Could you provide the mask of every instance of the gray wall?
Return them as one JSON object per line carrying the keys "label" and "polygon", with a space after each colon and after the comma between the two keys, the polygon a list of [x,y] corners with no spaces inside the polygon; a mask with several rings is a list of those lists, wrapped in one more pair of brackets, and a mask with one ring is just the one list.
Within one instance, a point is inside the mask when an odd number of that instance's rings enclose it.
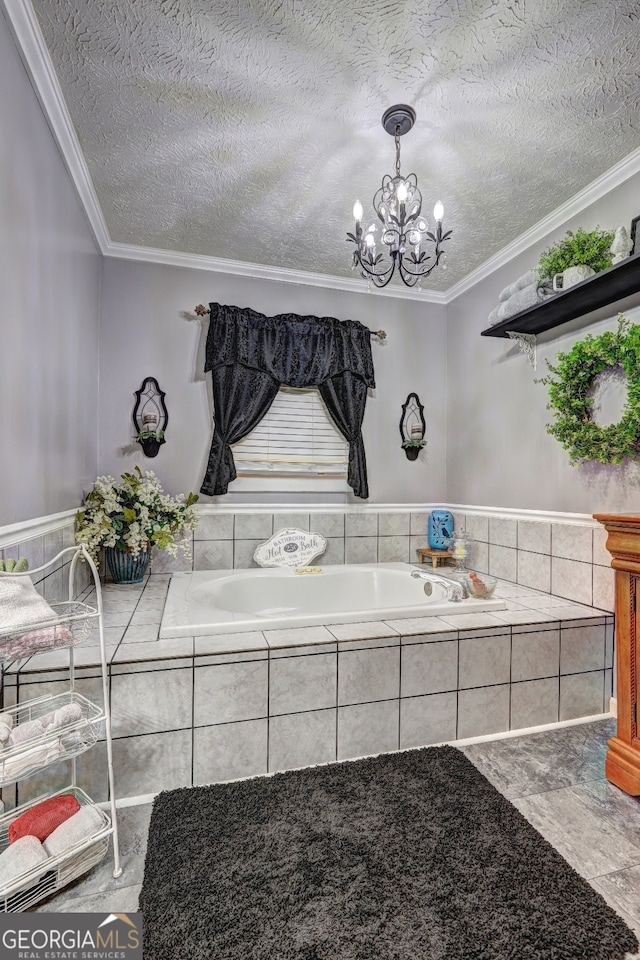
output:
{"label": "gray wall", "polygon": [[[197,303],[214,301],[252,308],[268,315],[290,312],[357,320],[375,330],[386,329],[388,336],[386,343],[372,342],[377,387],[368,399],[364,425],[371,503],[441,501],[445,496],[446,323],[445,307],[367,294],[344,293],[332,290],[138,262],[107,259],[104,264],[100,348],[100,472],[116,476],[136,464],[155,471],[170,492],[198,490],[203,479],[212,433],[210,386],[202,374],[207,321],[184,319]],[[146,376],[155,376],[165,392],[170,419],[166,442],[156,459],[145,459],[138,445],[131,442],[134,393]],[[410,391],[417,392],[425,406],[428,446],[415,462],[409,462],[400,446],[399,424],[402,404]],[[281,498],[289,502],[305,500],[303,493],[287,493]],[[232,483],[227,497],[214,498],[223,503],[236,499]],[[314,492],[305,499],[321,503],[323,495]],[[254,502],[261,498],[254,495],[247,498]],[[343,493],[342,501],[353,499]]]}
{"label": "gray wall", "polygon": [[535,373],[511,340],[480,337],[501,290],[535,264],[541,252],[571,229],[611,229],[623,224],[629,229],[631,219],[640,213],[640,174],[614,190],[547,237],[448,305],[447,321],[448,417],[447,456],[447,497],[450,503],[588,513],[603,511],[640,511],[640,466],[638,462],[617,466],[591,464],[572,468],[568,454],[545,429],[551,414],[546,408],[548,396],[546,386],[534,381],[547,373],[546,359],[553,361],[558,351],[567,352],[577,340],[617,327],[617,312],[622,309],[631,321],[640,322],[640,294],[598,312],[587,319],[578,319],[539,336],[537,351],[538,368]]}
{"label": "gray wall", "polygon": [[[386,344],[372,344],[378,385],[369,400],[364,428],[372,503],[456,502],[477,505],[577,512],[640,510],[640,466],[570,467],[567,453],[544,431],[548,419],[546,387],[534,381],[545,373],[545,359],[570,348],[578,337],[615,327],[617,307],[600,312],[594,320],[572,322],[539,338],[537,374],[511,342],[479,337],[500,289],[535,263],[541,251],[569,228],[626,225],[640,212],[640,176],[633,178],[446,307],[365,294],[357,294],[130,261],[101,260],[81,206],[4,21],[0,17],[0,121],[5,134],[0,141],[0,446],[0,526],[73,508],[99,472],[118,475],[136,463],[156,471],[170,492],[200,488],[211,436],[211,400],[202,371],[206,323],[184,319],[196,302],[213,300],[251,307],[267,314],[295,312],[355,319],[389,334]],[[147,460],[131,441],[133,393],[146,375],[156,376],[167,393],[171,419],[167,443],[156,460]],[[419,393],[426,407],[428,447],[415,463],[407,461],[399,445],[398,425],[401,404],[411,390]],[[323,495],[285,492],[271,501],[322,501]],[[640,319],[640,295],[623,305],[632,319]],[[244,499],[233,493],[221,503]]]}
{"label": "gray wall", "polygon": [[0,197],[0,526],[54,513],[77,506],[82,492],[94,479],[97,461],[98,308],[100,257],[74,187],[59,154],[3,17],[0,20]]}

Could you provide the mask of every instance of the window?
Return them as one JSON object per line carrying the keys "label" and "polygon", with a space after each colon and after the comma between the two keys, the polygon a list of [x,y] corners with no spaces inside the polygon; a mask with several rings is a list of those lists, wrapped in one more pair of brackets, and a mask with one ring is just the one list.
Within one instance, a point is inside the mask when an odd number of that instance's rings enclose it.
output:
{"label": "window", "polygon": [[347,477],[348,444],[331,419],[317,389],[313,387],[303,389],[281,386],[269,411],[255,429],[242,440],[232,446],[238,476],[261,474],[271,476]]}

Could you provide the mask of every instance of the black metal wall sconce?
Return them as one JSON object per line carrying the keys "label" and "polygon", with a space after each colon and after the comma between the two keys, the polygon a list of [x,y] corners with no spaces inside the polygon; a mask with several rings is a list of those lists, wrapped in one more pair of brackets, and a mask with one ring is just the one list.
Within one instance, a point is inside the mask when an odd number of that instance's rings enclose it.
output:
{"label": "black metal wall sconce", "polygon": [[152,377],[146,377],[143,382],[140,389],[135,391],[136,401],[132,416],[136,434],[134,438],[142,447],[145,457],[156,457],[161,445],[165,443],[165,432],[168,422],[168,412],[164,401],[165,393],[160,388],[157,380]]}
{"label": "black metal wall sconce", "polygon": [[400,432],[402,440],[402,446],[408,459],[413,461],[417,459],[420,449],[426,446],[427,442],[424,438],[426,430],[426,425],[423,412],[424,407],[416,393],[410,393],[402,407],[402,415],[400,421]]}

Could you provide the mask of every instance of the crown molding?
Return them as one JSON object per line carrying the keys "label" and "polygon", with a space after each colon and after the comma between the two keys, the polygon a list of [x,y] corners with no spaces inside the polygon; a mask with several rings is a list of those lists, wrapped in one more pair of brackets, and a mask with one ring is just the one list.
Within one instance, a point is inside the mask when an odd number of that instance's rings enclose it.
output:
{"label": "crown molding", "polygon": [[74,183],[100,251],[104,254],[109,242],[109,235],[98,199],[48,51],[32,6],[29,0],[0,0],[24,64],[68,171]]}
{"label": "crown molding", "polygon": [[596,201],[640,172],[640,148],[638,148],[541,220],[515,239],[445,292],[446,304],[450,303],[477,283],[485,278],[555,230],[561,227],[570,219],[580,213]]}
{"label": "crown molding", "polygon": [[[109,242],[107,249],[103,251],[104,255],[115,258],[149,262],[266,280],[320,287],[361,294],[367,293],[366,281],[352,278],[345,278],[241,261],[233,260],[114,242]],[[446,293],[431,291],[418,291],[413,288],[390,288],[376,289],[376,296],[387,296],[396,299],[408,299],[424,302],[442,304],[446,303]]]}

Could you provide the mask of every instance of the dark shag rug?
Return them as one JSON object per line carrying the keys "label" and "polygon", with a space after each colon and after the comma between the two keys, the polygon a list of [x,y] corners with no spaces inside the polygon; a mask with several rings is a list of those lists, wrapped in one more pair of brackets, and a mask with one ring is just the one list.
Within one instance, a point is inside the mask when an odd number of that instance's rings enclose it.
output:
{"label": "dark shag rug", "polygon": [[144,960],[617,960],[638,947],[636,938],[623,921],[457,749],[446,746],[404,752],[231,783],[163,792],[156,798],[152,813],[140,906],[144,915]]}

